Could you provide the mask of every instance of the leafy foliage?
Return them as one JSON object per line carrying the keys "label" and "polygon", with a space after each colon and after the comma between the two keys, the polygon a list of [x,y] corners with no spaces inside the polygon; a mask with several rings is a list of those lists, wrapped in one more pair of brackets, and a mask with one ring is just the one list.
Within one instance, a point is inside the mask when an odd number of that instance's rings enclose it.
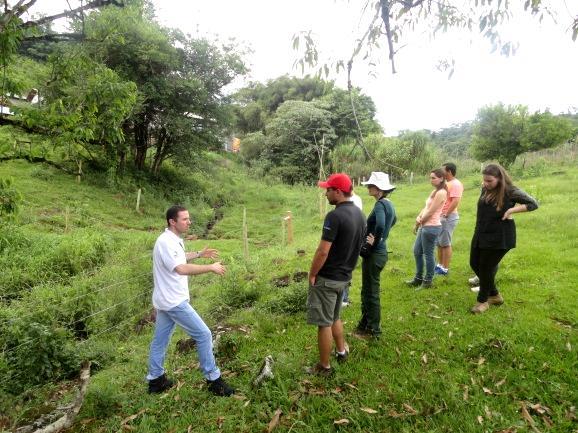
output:
{"label": "leafy foliage", "polygon": [[22,201],[22,197],[18,190],[14,187],[14,180],[11,178],[0,178],[0,217],[2,221],[13,219],[17,214]]}
{"label": "leafy foliage", "polygon": [[272,172],[278,175],[287,183],[312,182],[318,178],[320,156],[325,149],[330,149],[334,146],[335,134],[331,124],[331,112],[317,107],[314,102],[288,101],[279,106],[275,116],[267,126],[268,145],[264,152],[264,157],[271,163],[274,168]]}
{"label": "leafy foliage", "polygon": [[479,110],[474,127],[471,152],[474,157],[481,161],[495,159],[505,166],[511,165],[519,154],[529,150],[536,150],[556,146],[571,138],[573,131],[570,121],[566,118],[552,116],[550,112],[529,114],[526,106],[519,105],[513,106],[505,106],[501,103],[494,106],[488,106]]}

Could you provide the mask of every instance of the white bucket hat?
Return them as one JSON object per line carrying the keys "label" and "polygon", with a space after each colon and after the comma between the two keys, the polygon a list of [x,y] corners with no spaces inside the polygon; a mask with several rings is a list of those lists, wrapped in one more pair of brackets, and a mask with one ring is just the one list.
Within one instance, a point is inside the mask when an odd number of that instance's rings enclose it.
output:
{"label": "white bucket hat", "polygon": [[378,188],[383,191],[390,191],[395,189],[396,187],[391,184],[389,179],[389,175],[385,173],[381,172],[372,172],[370,178],[366,181],[360,183],[366,185],[374,185]]}

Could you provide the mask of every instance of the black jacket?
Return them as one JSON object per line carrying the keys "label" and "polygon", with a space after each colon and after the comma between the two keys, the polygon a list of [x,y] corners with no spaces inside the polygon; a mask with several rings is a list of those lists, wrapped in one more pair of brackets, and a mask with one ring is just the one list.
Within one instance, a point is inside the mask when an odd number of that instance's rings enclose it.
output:
{"label": "black jacket", "polygon": [[503,207],[499,212],[492,203],[486,203],[483,198],[484,194],[483,188],[478,202],[476,224],[471,246],[483,249],[511,249],[516,247],[516,230],[515,223],[513,219],[502,220],[504,213],[518,203],[527,205],[527,211],[532,211],[538,208],[538,204],[536,200],[518,188],[515,187],[506,193]]}

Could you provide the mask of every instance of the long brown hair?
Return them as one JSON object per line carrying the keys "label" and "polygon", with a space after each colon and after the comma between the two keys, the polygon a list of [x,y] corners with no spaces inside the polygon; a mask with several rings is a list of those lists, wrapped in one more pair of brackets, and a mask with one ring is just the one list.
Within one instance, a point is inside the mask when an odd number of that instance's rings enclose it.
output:
{"label": "long brown hair", "polygon": [[503,207],[506,194],[513,188],[512,180],[504,168],[498,164],[489,164],[483,169],[482,174],[495,177],[498,181],[497,187],[489,191],[485,189],[484,190],[482,198],[488,203],[494,204],[499,212]]}
{"label": "long brown hair", "polygon": [[431,195],[433,197],[438,191],[442,189],[446,189],[447,191],[447,187],[445,178],[445,174],[443,170],[444,169],[439,168],[431,171],[430,174],[434,174],[437,178],[441,178],[442,182],[438,185]]}

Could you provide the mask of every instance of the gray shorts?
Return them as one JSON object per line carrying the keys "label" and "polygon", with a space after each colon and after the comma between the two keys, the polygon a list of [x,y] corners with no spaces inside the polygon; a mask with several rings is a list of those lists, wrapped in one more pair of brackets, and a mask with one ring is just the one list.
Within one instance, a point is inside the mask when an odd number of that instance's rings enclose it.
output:
{"label": "gray shorts", "polygon": [[441,217],[441,222],[442,228],[437,240],[437,245],[441,247],[446,247],[451,245],[452,238],[453,232],[459,220],[459,214],[453,213],[445,217]]}
{"label": "gray shorts", "polygon": [[309,287],[307,302],[307,323],[323,327],[330,327],[335,321],[339,320],[341,307],[343,290],[348,286],[349,281],[336,281],[317,276],[315,285]]}

